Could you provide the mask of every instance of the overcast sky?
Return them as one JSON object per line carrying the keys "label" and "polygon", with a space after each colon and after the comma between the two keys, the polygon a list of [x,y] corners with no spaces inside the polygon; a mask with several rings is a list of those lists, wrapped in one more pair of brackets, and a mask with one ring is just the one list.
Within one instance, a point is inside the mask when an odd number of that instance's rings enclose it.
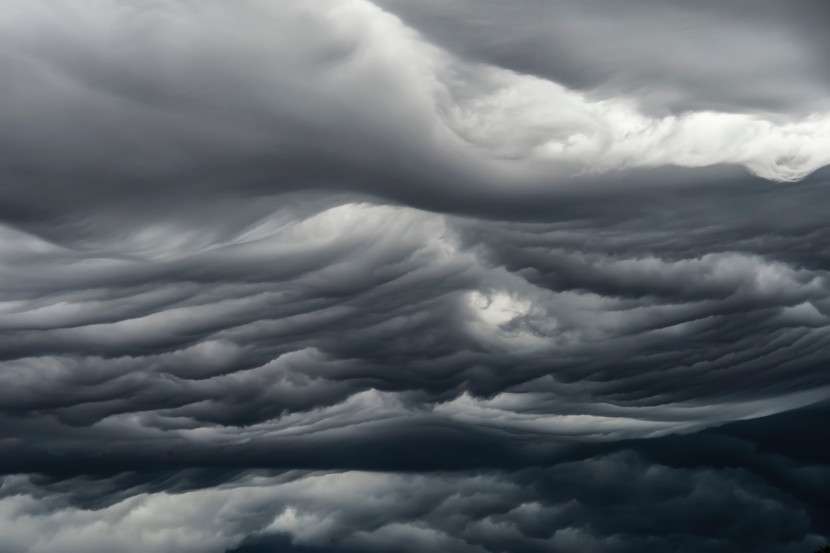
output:
{"label": "overcast sky", "polygon": [[0,553],[546,553],[811,553],[830,536],[830,449],[823,423],[830,415],[830,36],[830,4],[818,0],[0,0]]}

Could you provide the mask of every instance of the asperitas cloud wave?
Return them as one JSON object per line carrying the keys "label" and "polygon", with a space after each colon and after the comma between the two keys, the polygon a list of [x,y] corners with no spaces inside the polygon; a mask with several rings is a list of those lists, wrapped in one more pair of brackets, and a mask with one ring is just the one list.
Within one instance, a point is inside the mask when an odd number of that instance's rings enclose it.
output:
{"label": "asperitas cloud wave", "polygon": [[812,551],[830,531],[830,460],[819,422],[827,415],[830,290],[826,214],[830,135],[825,32],[815,21],[830,14],[819,1],[732,3],[558,1],[250,0],[235,1],[0,0],[0,426],[0,553],[145,552],[631,552]]}

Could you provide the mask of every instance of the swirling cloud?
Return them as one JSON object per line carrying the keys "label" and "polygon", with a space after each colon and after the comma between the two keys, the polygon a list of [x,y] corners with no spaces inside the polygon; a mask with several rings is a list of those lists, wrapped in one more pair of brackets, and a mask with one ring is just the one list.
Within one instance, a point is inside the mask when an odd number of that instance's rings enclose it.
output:
{"label": "swirling cloud", "polygon": [[[813,422],[826,411],[830,300],[825,209],[830,124],[820,63],[826,39],[814,26],[823,6],[806,0],[796,14],[764,0],[746,19],[722,4],[570,2],[495,2],[303,1],[5,1],[0,39],[0,197],[0,551],[23,551],[612,551],[801,551],[821,544],[827,512],[820,498],[828,483],[826,455],[780,436],[778,428],[803,428],[808,441],[822,435]],[[726,523],[716,510],[739,514]]]}

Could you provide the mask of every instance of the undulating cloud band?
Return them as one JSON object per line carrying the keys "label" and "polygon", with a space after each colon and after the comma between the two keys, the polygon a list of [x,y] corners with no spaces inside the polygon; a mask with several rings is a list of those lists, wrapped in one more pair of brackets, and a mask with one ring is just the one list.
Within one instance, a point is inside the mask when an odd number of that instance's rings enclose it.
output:
{"label": "undulating cloud band", "polygon": [[0,0],[0,525],[0,553],[189,552],[720,552],[810,553],[830,534],[830,453],[821,424],[830,410],[830,236],[825,207],[830,199],[829,8],[821,0],[729,2],[571,0],[302,0]]}

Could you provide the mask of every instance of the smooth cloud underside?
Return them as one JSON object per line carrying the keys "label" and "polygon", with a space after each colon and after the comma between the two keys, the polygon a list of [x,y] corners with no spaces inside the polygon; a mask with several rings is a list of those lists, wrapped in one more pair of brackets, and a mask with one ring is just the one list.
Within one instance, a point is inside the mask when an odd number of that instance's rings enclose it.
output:
{"label": "smooth cloud underside", "polygon": [[817,20],[830,15],[822,2],[748,2],[566,1],[242,0],[238,1],[0,0],[0,505],[0,553],[179,552],[643,552],[810,551],[830,530],[830,461],[817,420],[827,416],[830,306],[826,165],[830,164],[827,39]]}

